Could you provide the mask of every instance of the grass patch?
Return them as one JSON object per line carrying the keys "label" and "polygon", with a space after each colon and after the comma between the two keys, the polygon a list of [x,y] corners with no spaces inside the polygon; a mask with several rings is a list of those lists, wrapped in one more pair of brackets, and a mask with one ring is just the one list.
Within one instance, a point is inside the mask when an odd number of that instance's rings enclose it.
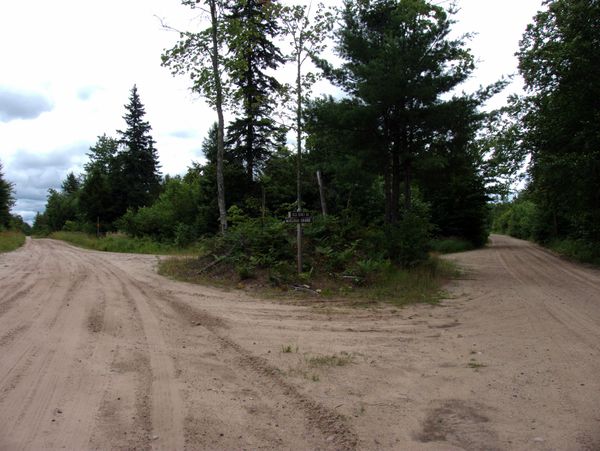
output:
{"label": "grass patch", "polygon": [[371,285],[363,287],[359,286],[352,290],[351,297],[380,301],[400,306],[412,303],[425,303],[436,304],[445,296],[441,288],[450,279],[458,276],[458,269],[454,263],[436,258],[432,258],[415,268],[405,269],[390,267],[376,278]]}
{"label": "grass patch", "polygon": [[564,239],[555,241],[549,244],[548,248],[564,256],[583,263],[590,263],[596,265],[600,265],[600,245],[581,240],[571,239]]}
{"label": "grass patch", "polygon": [[464,239],[453,237],[446,238],[441,238],[435,239],[430,242],[430,247],[432,251],[439,254],[443,254],[463,252],[472,250],[476,247],[469,241]]}
{"label": "grass patch", "polygon": [[80,232],[66,232],[62,231],[52,233],[49,238],[65,241],[76,246],[94,250],[103,251],[125,253],[153,254],[174,255],[186,255],[199,253],[203,250],[199,245],[183,248],[170,244],[157,242],[147,238],[135,238],[119,233],[109,234],[100,238]]}
{"label": "grass patch", "polygon": [[24,244],[26,239],[25,235],[23,233],[15,231],[2,231],[0,234],[0,252],[7,252],[12,251],[18,248]]}
{"label": "grass patch", "polygon": [[334,300],[356,307],[365,307],[381,302],[388,303],[399,306],[415,303],[426,303],[435,304],[443,298],[442,286],[449,280],[459,275],[458,269],[454,263],[433,257],[426,262],[414,268],[404,269],[393,266],[387,266],[377,274],[372,274],[367,281],[360,278],[348,278],[333,274],[312,275],[308,278],[298,279],[297,284],[306,284],[311,287],[310,291],[295,291],[292,283],[287,284],[275,283],[268,270],[261,271],[255,270],[252,280],[243,279],[234,268],[216,275],[203,273],[202,269],[206,266],[206,261],[201,258],[185,258],[177,257],[162,260],[159,264],[159,274],[184,282],[217,286],[223,288],[243,288],[260,296],[274,299],[289,298],[327,304]]}
{"label": "grass patch", "polygon": [[346,366],[354,361],[353,355],[343,352],[338,355],[335,354],[333,355],[313,356],[305,357],[306,361],[308,365],[314,368],[319,367],[336,367]]}

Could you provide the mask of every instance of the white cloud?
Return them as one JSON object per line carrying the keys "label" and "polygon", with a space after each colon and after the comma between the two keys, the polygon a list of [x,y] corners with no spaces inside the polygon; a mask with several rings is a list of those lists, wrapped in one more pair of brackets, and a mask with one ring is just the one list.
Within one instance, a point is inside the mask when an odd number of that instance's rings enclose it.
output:
{"label": "white cloud", "polygon": [[45,97],[37,93],[16,91],[8,87],[0,86],[0,122],[9,122],[15,120],[22,119],[26,120],[38,118],[44,112],[51,111],[53,107],[52,103]]}

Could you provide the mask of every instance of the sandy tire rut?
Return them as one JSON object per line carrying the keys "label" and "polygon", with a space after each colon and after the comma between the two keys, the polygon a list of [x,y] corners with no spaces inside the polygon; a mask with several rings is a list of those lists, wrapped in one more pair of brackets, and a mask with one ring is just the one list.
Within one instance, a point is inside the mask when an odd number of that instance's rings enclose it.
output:
{"label": "sandy tire rut", "polygon": [[[525,242],[494,235],[490,248],[449,257],[465,269],[464,276],[448,287],[449,299],[438,306],[352,310],[337,302],[314,305],[260,301],[237,291],[229,292],[170,281],[156,274],[157,257],[84,251],[53,240],[30,240],[18,251],[0,256],[0,449],[405,449],[426,450],[533,449],[600,450],[600,272],[563,261]],[[328,365],[334,356],[346,358],[344,365]]]}

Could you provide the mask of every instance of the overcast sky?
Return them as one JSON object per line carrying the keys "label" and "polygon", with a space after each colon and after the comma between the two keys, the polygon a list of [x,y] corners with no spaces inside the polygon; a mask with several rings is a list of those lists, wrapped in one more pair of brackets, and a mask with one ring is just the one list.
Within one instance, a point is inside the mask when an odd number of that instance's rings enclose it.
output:
{"label": "overcast sky", "polygon": [[[0,45],[2,64],[0,75],[0,157],[5,178],[15,184],[17,202],[13,212],[30,222],[37,211],[43,211],[48,188],[58,188],[68,171],[80,172],[90,146],[103,134],[114,135],[115,130],[125,128],[122,118],[131,87],[136,83],[152,129],[164,174],[183,174],[193,160],[201,160],[200,145],[216,115],[197,96],[190,93],[186,77],[174,77],[159,63],[163,49],[172,47],[178,36],[161,28],[158,16],[179,29],[189,29],[198,25],[198,18],[176,0],[30,0],[0,2]],[[475,78],[463,88],[470,91],[516,71],[515,52],[524,29],[541,5],[541,0],[458,0],[457,33],[476,32],[469,45],[479,62]],[[520,89],[518,79],[510,90]],[[503,102],[501,97],[495,101],[496,106]]]}

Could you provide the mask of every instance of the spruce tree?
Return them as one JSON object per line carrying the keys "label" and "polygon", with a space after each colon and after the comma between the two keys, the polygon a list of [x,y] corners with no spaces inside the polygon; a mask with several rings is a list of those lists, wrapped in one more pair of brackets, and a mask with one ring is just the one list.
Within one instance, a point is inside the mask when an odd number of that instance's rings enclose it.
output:
{"label": "spruce tree", "polygon": [[154,146],[155,142],[150,134],[151,128],[150,124],[144,120],[145,109],[142,103],[136,85],[133,86],[128,105],[125,105],[126,113],[123,117],[127,125],[126,130],[117,132],[120,137],[119,142],[122,148],[117,157],[119,175],[116,190],[124,202],[124,207],[136,210],[141,207],[150,205],[158,196],[160,189],[161,174],[157,151]]}
{"label": "spruce tree", "polygon": [[231,76],[235,85],[234,96],[240,107],[241,113],[228,128],[228,143],[239,158],[244,162],[248,179],[252,181],[256,171],[276,147],[275,136],[278,128],[271,116],[275,108],[276,95],[281,89],[281,85],[268,71],[276,69],[284,60],[278,48],[273,42],[279,31],[275,13],[276,9],[273,4],[259,0],[236,0],[231,7],[228,25],[228,38],[229,50],[233,57],[231,61]]}

